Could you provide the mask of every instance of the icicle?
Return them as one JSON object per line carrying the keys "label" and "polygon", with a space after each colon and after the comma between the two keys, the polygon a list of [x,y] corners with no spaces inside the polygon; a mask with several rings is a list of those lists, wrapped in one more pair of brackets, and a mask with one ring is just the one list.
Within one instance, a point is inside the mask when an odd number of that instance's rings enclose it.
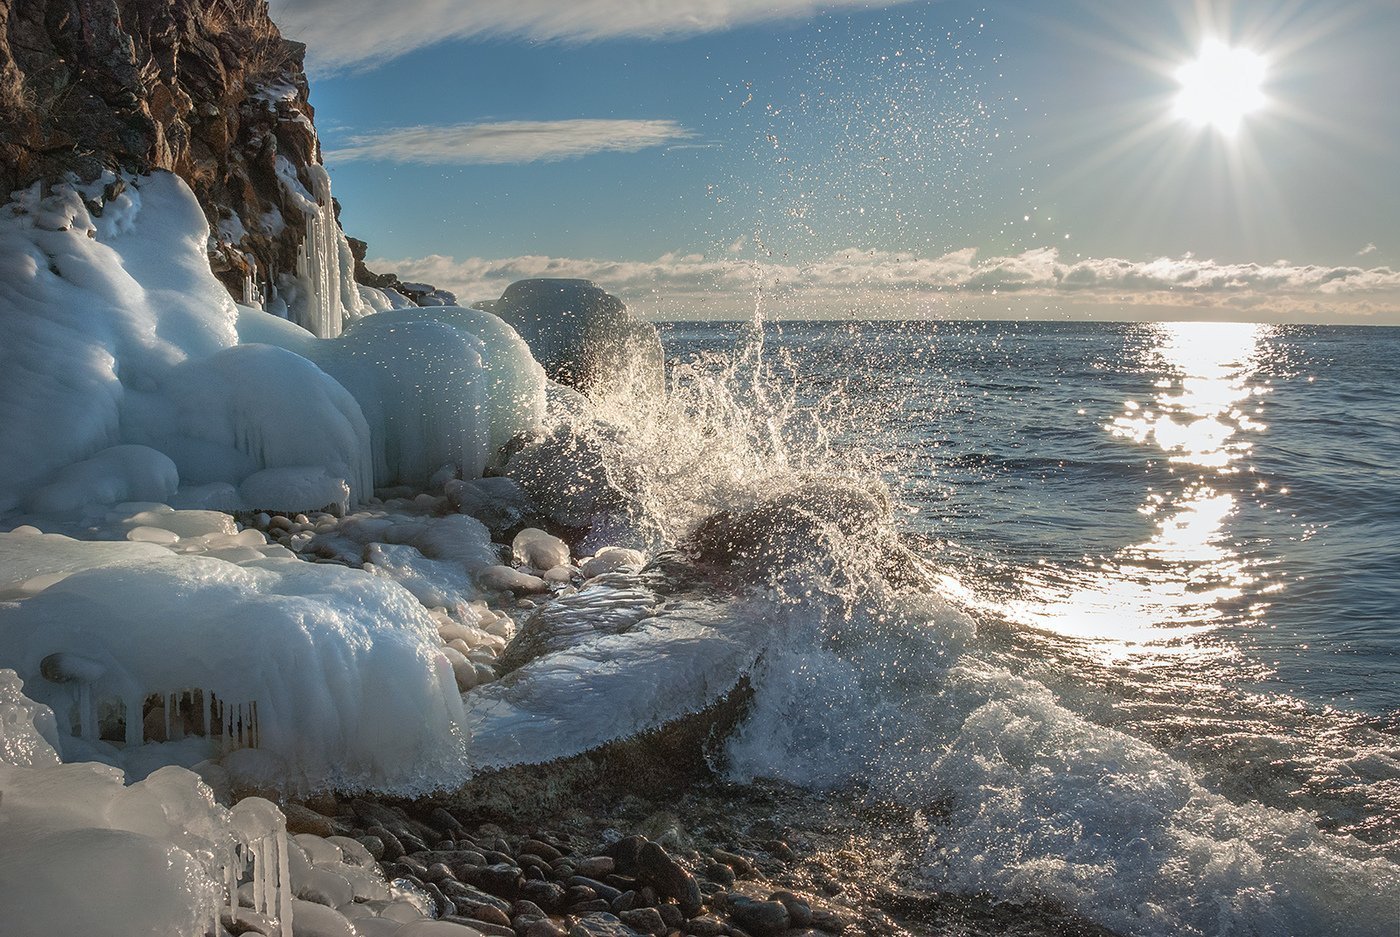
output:
{"label": "icicle", "polygon": [[141,745],[144,740],[144,724],[141,697],[126,697],[122,700],[125,711],[125,724],[126,746],[133,747]]}
{"label": "icicle", "polygon": [[266,898],[265,893],[265,884],[262,872],[263,856],[258,848],[249,847],[249,852],[251,863],[251,878],[253,886],[254,908],[261,913],[265,911]]}
{"label": "icicle", "polygon": [[279,823],[279,828],[273,833],[276,839],[277,913],[280,930],[280,937],[292,937],[292,915],[289,897],[291,884],[288,872],[289,863],[288,857],[287,834],[283,825]]}
{"label": "icicle", "polygon": [[88,683],[82,681],[78,686],[78,701],[80,728],[80,734],[83,739],[90,741],[95,739],[97,726],[92,704],[91,689]]}

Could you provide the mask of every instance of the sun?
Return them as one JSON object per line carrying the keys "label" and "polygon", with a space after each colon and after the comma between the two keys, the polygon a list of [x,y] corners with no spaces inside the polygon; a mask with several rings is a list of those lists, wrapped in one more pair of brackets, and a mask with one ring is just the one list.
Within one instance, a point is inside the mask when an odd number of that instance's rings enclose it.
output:
{"label": "sun", "polygon": [[1236,133],[1245,117],[1263,107],[1266,102],[1263,87],[1267,71],[1267,64],[1262,56],[1246,49],[1227,46],[1219,41],[1210,41],[1203,46],[1198,58],[1181,66],[1175,74],[1180,86],[1175,111],[1178,117],[1198,126],[1214,128],[1227,135]]}

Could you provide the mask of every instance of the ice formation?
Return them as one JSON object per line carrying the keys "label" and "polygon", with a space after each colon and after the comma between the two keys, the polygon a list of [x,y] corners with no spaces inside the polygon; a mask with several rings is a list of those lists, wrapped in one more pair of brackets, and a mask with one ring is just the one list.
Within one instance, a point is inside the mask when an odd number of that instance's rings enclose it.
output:
{"label": "ice formation", "polygon": [[302,186],[294,166],[284,156],[277,159],[278,179],[306,216],[306,233],[301,248],[294,277],[283,280],[283,291],[294,319],[318,338],[334,338],[340,335],[346,323],[371,311],[353,277],[354,262],[348,242],[335,216],[329,175],[321,165],[309,164],[304,168],[312,180],[312,192]]}
{"label": "ice formation", "polygon": [[274,805],[251,797],[230,811],[218,805],[197,774],[177,767],[163,768],[142,781],[126,786],[121,770],[97,764],[61,764],[53,744],[57,736],[51,711],[25,697],[16,672],[0,669],[0,838],[6,845],[0,861],[0,899],[6,935],[33,937],[85,933],[132,937],[139,935],[216,933],[219,916],[237,901],[236,885],[247,875],[255,884],[255,910],[281,920],[277,933],[291,937],[291,918],[284,901],[288,893],[285,822]]}
{"label": "ice formation", "polygon": [[[287,171],[282,184],[298,191],[309,219],[302,276],[286,293],[312,332],[251,306],[238,307],[208,269],[206,220],[186,185],[170,173],[128,178],[96,217],[86,203],[110,178],[86,187],[67,184],[22,191],[0,213],[0,513],[71,514],[128,500],[149,500],[244,510],[307,511],[334,504],[347,508],[368,498],[376,484],[425,484],[440,466],[451,461],[466,478],[477,477],[504,443],[537,425],[543,412],[544,377],[524,342],[500,319],[475,309],[408,310],[387,293],[368,305],[348,272],[353,261],[330,207],[329,180],[312,166],[313,194]],[[358,320],[341,338],[342,325]]]}
{"label": "ice formation", "polygon": [[[397,583],[361,571],[264,556],[251,547],[221,547],[209,555],[178,555],[153,543],[91,544],[25,531],[0,535],[0,559],[25,579],[9,588],[29,597],[4,610],[0,658],[23,674],[32,696],[60,713],[64,753],[119,763],[145,742],[180,743],[200,758],[225,757],[226,766],[250,782],[298,790],[333,785],[348,789],[397,790],[406,794],[433,788],[460,774],[466,741],[454,671],[443,651],[438,620]],[[141,526],[131,529],[138,537],[161,528]]]}

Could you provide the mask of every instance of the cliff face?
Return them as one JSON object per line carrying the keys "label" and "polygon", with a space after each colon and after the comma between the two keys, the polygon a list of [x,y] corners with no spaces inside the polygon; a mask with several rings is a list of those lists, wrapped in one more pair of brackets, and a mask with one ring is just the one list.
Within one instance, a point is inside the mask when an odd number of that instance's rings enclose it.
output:
{"label": "cliff face", "polygon": [[0,0],[0,195],[40,182],[53,183],[73,172],[85,183],[108,171],[140,173],[163,168],[179,175],[194,191],[211,224],[210,255],[212,269],[236,297],[243,298],[246,274],[261,284],[295,272],[299,250],[307,232],[307,192],[318,192],[319,150],[302,62],[305,47],[282,37],[268,15],[266,0]]}

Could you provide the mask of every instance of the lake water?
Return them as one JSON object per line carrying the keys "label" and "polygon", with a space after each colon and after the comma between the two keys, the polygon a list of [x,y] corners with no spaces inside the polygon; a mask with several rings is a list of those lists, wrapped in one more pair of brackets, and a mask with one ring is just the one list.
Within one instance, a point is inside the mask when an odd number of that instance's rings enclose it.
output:
{"label": "lake water", "polygon": [[768,656],[750,719],[728,746],[735,778],[774,776],[819,790],[871,789],[946,817],[923,865],[929,885],[1020,898],[1047,896],[1113,928],[1132,933],[1400,933],[1400,611],[1400,329],[1201,323],[796,323],[766,324],[759,352],[748,324],[669,324],[662,333],[673,362],[733,360],[741,347],[847,466],[884,479],[906,540],[938,573],[928,608],[910,610],[908,597],[789,630]]}

